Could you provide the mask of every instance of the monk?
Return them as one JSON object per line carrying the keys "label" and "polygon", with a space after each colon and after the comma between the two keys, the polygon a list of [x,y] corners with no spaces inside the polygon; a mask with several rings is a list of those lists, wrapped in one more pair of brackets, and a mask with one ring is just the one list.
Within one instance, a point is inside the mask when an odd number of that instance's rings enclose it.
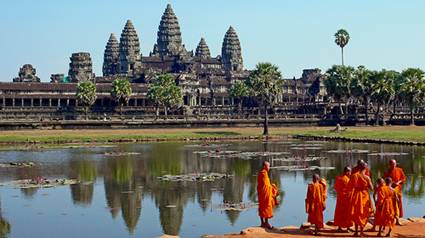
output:
{"label": "monk", "polygon": [[397,164],[396,160],[392,159],[389,163],[389,169],[388,171],[384,173],[384,177],[390,177],[392,180],[392,185],[391,185],[395,192],[397,197],[397,201],[396,205],[398,209],[396,211],[396,223],[397,225],[401,225],[399,221],[399,218],[403,217],[403,213],[402,194],[402,186],[405,182],[406,181],[406,177],[402,168],[398,167],[397,168]]}
{"label": "monk", "polygon": [[337,176],[334,186],[334,188],[337,194],[337,198],[335,211],[334,216],[334,225],[338,227],[338,231],[343,231],[343,228],[349,228],[352,226],[352,222],[350,219],[350,214],[346,211],[350,211],[350,201],[351,191],[348,185],[350,180],[351,172],[351,168],[347,166],[344,169],[343,175]]}
{"label": "monk", "polygon": [[278,204],[277,197],[279,193],[277,188],[275,184],[271,184],[268,173],[270,169],[270,163],[266,161],[263,164],[262,170],[258,173],[257,189],[259,205],[259,214],[261,222],[261,227],[269,229],[273,229],[273,227],[269,224],[268,220],[273,217],[273,208]]}
{"label": "monk", "polygon": [[352,193],[350,201],[351,207],[350,215],[353,222],[355,226],[355,231],[354,236],[359,236],[359,228],[360,230],[360,236],[364,236],[364,228],[367,223],[368,219],[373,213],[372,205],[369,192],[373,187],[370,177],[366,173],[366,163],[362,162],[364,163],[360,163],[360,170],[357,172],[352,174],[350,178],[349,184],[349,188],[352,189]]}
{"label": "monk", "polygon": [[326,188],[323,184],[323,180],[321,180],[318,174],[314,174],[312,179],[312,183],[308,184],[307,195],[305,201],[306,213],[308,213],[308,221],[315,226],[315,235],[318,235],[319,230],[324,227],[323,211],[325,210],[326,206]]}
{"label": "monk", "polygon": [[366,170],[365,174],[370,177],[371,177],[371,173],[368,167],[367,168],[367,164],[364,160],[360,159],[357,161],[357,165],[352,169],[352,174],[353,174],[360,171],[361,169],[361,165],[364,164],[366,165]]}
{"label": "monk", "polygon": [[388,234],[387,232],[386,237],[390,236],[395,223],[395,211],[393,203],[393,198],[395,197],[395,193],[391,187],[392,179],[389,177],[384,180],[383,178],[378,179],[377,191],[376,192],[377,198],[375,203],[376,205],[375,221],[375,225],[379,226],[378,235],[376,236],[381,237],[381,233],[385,230],[385,226],[389,228]]}

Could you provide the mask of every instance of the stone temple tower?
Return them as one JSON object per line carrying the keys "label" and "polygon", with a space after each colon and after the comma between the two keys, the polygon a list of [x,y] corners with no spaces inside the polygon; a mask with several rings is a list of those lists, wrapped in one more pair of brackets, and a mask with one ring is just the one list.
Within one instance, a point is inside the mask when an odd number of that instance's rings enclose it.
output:
{"label": "stone temple tower", "polygon": [[157,35],[157,49],[160,56],[176,56],[186,52],[182,44],[182,40],[180,28],[177,18],[170,4],[168,4],[162,16],[158,30]]}
{"label": "stone temple tower", "polygon": [[103,71],[103,76],[110,76],[117,75],[119,72],[119,44],[116,38],[114,33],[112,33],[109,39],[105,48],[104,54]]}
{"label": "stone temple tower", "polygon": [[131,21],[128,20],[123,30],[120,38],[119,49],[119,73],[130,76],[134,76],[134,70],[141,64],[140,45],[138,36],[136,31]]}
{"label": "stone temple tower", "polygon": [[243,61],[241,49],[240,42],[236,33],[236,32],[232,26],[231,25],[225,35],[222,46],[222,62],[224,67],[226,71],[239,71],[243,70]]}
{"label": "stone temple tower", "polygon": [[209,48],[204,38],[201,38],[201,39],[197,47],[195,52],[195,56],[202,58],[210,58],[211,56]]}
{"label": "stone temple tower", "polygon": [[70,79],[70,82],[75,83],[81,82],[84,81],[93,81],[93,80],[95,76],[92,70],[92,60],[90,54],[85,52],[80,52],[78,53],[73,53],[70,59],[69,70],[68,75]]}

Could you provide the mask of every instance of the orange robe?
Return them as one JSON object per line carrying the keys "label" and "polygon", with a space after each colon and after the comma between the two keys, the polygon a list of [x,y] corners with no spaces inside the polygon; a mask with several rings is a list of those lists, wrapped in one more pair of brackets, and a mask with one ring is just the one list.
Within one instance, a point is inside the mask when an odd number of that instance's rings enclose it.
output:
{"label": "orange robe", "polygon": [[394,184],[395,182],[401,181],[400,185],[396,185],[392,186],[398,198],[396,204],[394,205],[398,208],[396,212],[397,217],[403,217],[403,213],[402,194],[402,185],[405,183],[406,179],[403,169],[402,169],[398,167],[394,167],[396,168],[390,170],[385,173],[384,172],[384,177],[391,177]]}
{"label": "orange robe", "polygon": [[362,173],[358,172],[350,176],[349,186],[350,190],[352,187],[352,193],[350,201],[351,207],[350,211],[351,221],[355,224],[364,227],[367,223],[369,217],[373,214],[373,210],[372,203],[370,197],[369,190],[370,178],[361,174]]}
{"label": "orange robe", "polygon": [[278,194],[278,190],[275,184],[271,184],[268,174],[268,173],[266,169],[262,169],[258,174],[257,189],[259,205],[259,216],[262,218],[269,218],[273,217],[273,209],[277,204],[276,197]]}
{"label": "orange robe", "polygon": [[318,228],[322,228],[324,227],[323,218],[323,212],[325,208],[326,196],[326,190],[324,185],[318,182],[314,183],[308,184],[307,195],[305,202],[306,209],[306,213],[308,213],[308,222],[315,225]]}
{"label": "orange robe", "polygon": [[336,178],[336,180],[334,186],[334,188],[337,194],[337,198],[335,211],[334,216],[334,225],[343,228],[348,228],[352,226],[352,223],[350,219],[350,215],[348,211],[350,210],[350,202],[351,190],[348,185],[349,185],[349,177],[346,175],[341,175]]}
{"label": "orange robe", "polygon": [[[352,170],[352,174],[354,174],[358,172],[360,172],[361,168],[358,164],[357,166],[355,166]],[[365,174],[370,177],[371,177],[371,173],[369,169],[370,168],[366,168]]]}
{"label": "orange robe", "polygon": [[393,189],[386,185],[379,186],[376,192],[377,194],[376,208],[375,219],[375,225],[390,227],[390,228],[394,227],[395,223],[395,211],[393,201],[395,194],[393,190]]}

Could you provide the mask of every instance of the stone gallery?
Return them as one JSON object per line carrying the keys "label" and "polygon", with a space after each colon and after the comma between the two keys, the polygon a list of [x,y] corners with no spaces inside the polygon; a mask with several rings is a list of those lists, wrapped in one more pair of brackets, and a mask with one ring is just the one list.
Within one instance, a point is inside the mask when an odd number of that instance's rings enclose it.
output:
{"label": "stone gallery", "polygon": [[[249,70],[244,69],[241,45],[236,31],[231,25],[224,36],[220,55],[212,57],[206,39],[201,38],[195,50],[188,51],[183,43],[179,23],[171,5],[167,5],[162,17],[158,28],[156,44],[148,55],[142,55],[138,35],[131,21],[127,21],[118,40],[113,32],[107,41],[104,53],[103,70],[103,77],[98,77],[93,72],[91,53],[83,52],[73,53],[70,58],[68,75],[60,74],[51,74],[51,83],[41,82],[36,75],[36,70],[31,64],[25,64],[19,71],[18,77],[13,79],[13,83],[0,83],[0,114],[3,119],[28,118],[40,118],[77,119],[76,114],[79,104],[76,98],[76,87],[79,82],[88,81],[95,83],[97,91],[97,99],[91,110],[93,114],[104,115],[114,112],[116,104],[110,95],[111,83],[118,78],[123,78],[131,81],[132,93],[129,101],[124,110],[126,115],[130,115],[134,118],[154,113],[153,104],[146,95],[149,86],[155,79],[157,75],[167,73],[174,77],[177,85],[181,87],[183,94],[183,104],[170,114],[181,115],[188,111],[199,114],[227,114],[231,111],[237,113],[236,107],[238,99],[234,99],[229,96],[228,90],[234,82],[245,79],[251,74]],[[302,77],[284,80],[282,95],[276,99],[283,104],[318,101],[323,100],[325,92],[322,82],[323,76],[319,69],[303,70]],[[255,108],[257,105],[249,105]]]}

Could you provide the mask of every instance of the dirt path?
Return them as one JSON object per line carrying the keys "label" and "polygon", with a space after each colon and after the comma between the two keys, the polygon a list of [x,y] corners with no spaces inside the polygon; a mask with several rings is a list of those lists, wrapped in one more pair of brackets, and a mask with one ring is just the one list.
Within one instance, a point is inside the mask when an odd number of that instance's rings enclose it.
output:
{"label": "dirt path", "polygon": [[[290,227],[276,228],[273,230],[266,230],[262,228],[258,227],[251,227],[246,229],[242,231],[238,234],[231,234],[219,236],[206,236],[209,238],[302,238],[313,237],[311,230],[300,230],[299,227],[289,226]],[[406,222],[405,225],[395,227],[391,237],[398,238],[425,238],[425,219],[416,219],[416,222]],[[327,226],[324,231],[321,232],[319,236],[322,237],[336,237],[340,238],[349,237],[353,237],[351,233],[335,233],[336,228],[334,227]],[[367,237],[376,237],[377,232],[366,232]]]}

